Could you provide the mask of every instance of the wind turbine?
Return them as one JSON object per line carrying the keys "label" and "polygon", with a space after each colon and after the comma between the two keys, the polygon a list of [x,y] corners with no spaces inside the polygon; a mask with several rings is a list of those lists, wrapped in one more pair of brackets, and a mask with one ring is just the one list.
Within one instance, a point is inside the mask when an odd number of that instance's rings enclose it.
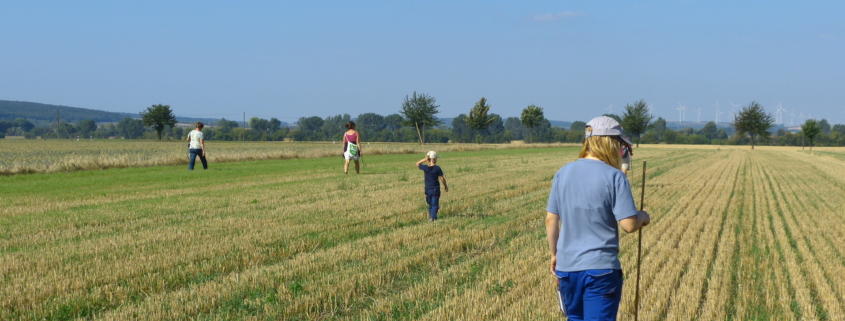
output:
{"label": "wind turbine", "polygon": [[732,119],[735,119],[736,117],[735,107],[741,107],[741,105],[733,104],[732,101],[730,101],[728,102],[732,105],[732,109],[730,113]]}
{"label": "wind turbine", "polygon": [[793,111],[792,112],[791,111],[789,115],[790,117],[790,126],[794,126],[794,111]]}
{"label": "wind turbine", "polygon": [[719,115],[722,114],[723,114],[720,110],[719,100],[717,99],[716,103],[710,106],[716,106],[716,124],[720,123],[719,122]]}
{"label": "wind turbine", "polygon": [[700,123],[701,108],[700,107],[697,111],[696,109],[697,115],[697,122]]}
{"label": "wind turbine", "polygon": [[606,109],[608,112],[608,114],[612,114],[612,104],[607,108]]}
{"label": "wind turbine", "polygon": [[653,103],[648,106],[649,114],[653,116],[653,106],[654,104]]}
{"label": "wind turbine", "polygon": [[783,113],[788,111],[784,109],[783,109],[781,104],[780,102],[775,113],[777,116],[778,114],[778,123],[780,124],[784,124],[783,119]]}
{"label": "wind turbine", "polygon": [[679,110],[679,122],[683,122],[684,118],[685,111],[686,107],[679,102],[679,107],[676,109]]}
{"label": "wind turbine", "polygon": [[728,102],[732,105],[732,110],[731,112],[735,114],[735,108],[737,107],[741,107],[741,105],[731,103],[733,102],[731,101]]}

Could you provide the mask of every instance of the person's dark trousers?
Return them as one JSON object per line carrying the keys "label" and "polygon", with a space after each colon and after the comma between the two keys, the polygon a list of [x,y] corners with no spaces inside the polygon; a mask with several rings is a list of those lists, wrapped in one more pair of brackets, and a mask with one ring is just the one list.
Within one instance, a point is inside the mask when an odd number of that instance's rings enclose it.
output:
{"label": "person's dark trousers", "polygon": [[426,189],[426,201],[429,206],[429,212],[431,220],[437,220],[437,215],[439,208],[440,189]]}
{"label": "person's dark trousers", "polygon": [[208,168],[206,157],[202,155],[202,149],[189,149],[190,153],[189,170],[194,170],[195,160],[197,156],[199,157],[204,169]]}

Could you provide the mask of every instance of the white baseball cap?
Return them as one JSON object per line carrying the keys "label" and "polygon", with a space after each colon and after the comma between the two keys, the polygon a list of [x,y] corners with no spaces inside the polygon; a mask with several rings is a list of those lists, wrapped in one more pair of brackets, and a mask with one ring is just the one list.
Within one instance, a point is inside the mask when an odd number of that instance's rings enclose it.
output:
{"label": "white baseball cap", "polygon": [[598,136],[619,136],[617,137],[629,145],[633,144],[630,140],[623,136],[623,129],[619,123],[613,118],[605,116],[599,116],[589,121],[586,125],[585,137]]}
{"label": "white baseball cap", "polygon": [[440,158],[435,151],[430,151],[426,154],[428,158],[432,159],[436,158]]}

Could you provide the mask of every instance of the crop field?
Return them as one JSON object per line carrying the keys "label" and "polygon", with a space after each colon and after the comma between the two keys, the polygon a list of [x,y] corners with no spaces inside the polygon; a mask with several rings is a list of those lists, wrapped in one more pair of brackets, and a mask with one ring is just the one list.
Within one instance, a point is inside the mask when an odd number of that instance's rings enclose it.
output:
{"label": "crop field", "polygon": [[[177,141],[109,140],[10,140],[0,139],[0,175],[28,173],[47,173],[67,171],[188,164],[188,156],[187,142]],[[209,163],[235,162],[240,161],[340,156],[343,149],[341,144],[334,142],[229,142],[207,141],[205,146]],[[427,147],[408,143],[364,143],[363,149],[366,155],[425,153],[431,145]],[[519,144],[434,144],[439,151],[456,151],[517,148],[526,148],[530,146]],[[568,144],[541,144],[546,147],[555,146],[564,146]]]}
{"label": "crop field", "polygon": [[[443,195],[440,221],[428,223],[421,172],[413,166],[424,154],[389,154],[368,156],[361,175],[343,175],[340,157],[213,163],[209,170],[188,171],[181,165],[1,176],[0,188],[0,320],[136,319],[375,320],[533,320],[560,319],[553,277],[549,271],[544,225],[545,207],[553,174],[564,164],[577,158],[576,147],[442,151],[441,164],[451,190]],[[845,314],[845,231],[842,227],[845,197],[845,149],[802,151],[798,148],[646,146],[635,150],[633,171],[629,175],[637,201],[642,183],[642,161],[648,161],[645,207],[652,215],[652,224],[643,230],[640,320],[841,320]],[[621,255],[626,280],[619,320],[633,320],[637,234],[621,234]]]}

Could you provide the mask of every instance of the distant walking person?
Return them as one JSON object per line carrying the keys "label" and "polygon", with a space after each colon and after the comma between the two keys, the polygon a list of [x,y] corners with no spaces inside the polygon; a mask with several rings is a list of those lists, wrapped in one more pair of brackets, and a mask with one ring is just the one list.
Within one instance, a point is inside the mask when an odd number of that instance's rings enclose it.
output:
{"label": "distant walking person", "polygon": [[631,157],[633,154],[632,146],[628,143],[624,143],[621,149],[622,162],[621,167],[622,172],[626,175],[631,168]]}
{"label": "distant walking person", "polygon": [[[436,221],[438,212],[440,207],[439,204],[441,194],[440,189],[440,182],[442,182],[445,192],[449,191],[442,169],[436,165],[437,158],[441,158],[433,151],[429,151],[424,159],[420,160],[416,164],[417,167],[424,172],[425,188],[426,201],[429,206],[430,221]],[[422,164],[428,161],[428,165]]]}
{"label": "distant walking person", "polygon": [[204,144],[204,137],[202,131],[204,125],[201,121],[196,124],[196,129],[192,130],[188,135],[187,140],[189,143],[189,149],[190,159],[188,169],[193,170],[194,168],[196,157],[199,156],[204,169],[208,169]]}
{"label": "distant walking person", "polygon": [[548,202],[545,223],[551,258],[550,270],[557,278],[560,309],[568,316],[568,320],[615,320],[622,296],[623,276],[619,255],[619,226],[629,234],[650,223],[650,216],[646,211],[637,211],[628,179],[619,169],[621,158],[619,153],[622,144],[631,143],[622,136],[622,128],[615,119],[603,116],[592,119],[586,126],[585,138],[578,160],[564,165],[554,176]]}
{"label": "distant walking person", "polygon": [[356,127],[355,122],[350,121],[344,126],[348,129],[343,136],[343,142],[344,150],[343,155],[345,160],[344,173],[348,175],[348,171],[350,160],[354,160],[355,166],[356,174],[360,172],[359,164],[359,160],[362,154],[360,143],[361,140],[360,133],[355,130]]}

